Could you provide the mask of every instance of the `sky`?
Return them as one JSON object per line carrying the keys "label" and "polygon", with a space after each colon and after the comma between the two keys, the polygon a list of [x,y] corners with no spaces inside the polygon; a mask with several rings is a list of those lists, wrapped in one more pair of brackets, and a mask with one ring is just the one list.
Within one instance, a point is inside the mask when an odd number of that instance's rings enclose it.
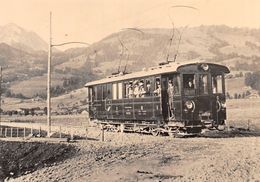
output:
{"label": "sky", "polygon": [[[27,30],[35,32],[47,42],[49,38],[49,30],[50,10],[52,13],[52,31],[53,43],[57,44],[70,41],[81,41],[91,43],[97,42],[109,34],[120,31],[124,28],[134,27],[141,28],[172,28],[171,19],[176,27],[185,26],[189,25],[189,27],[202,25],[222,24],[234,27],[239,27],[260,28],[260,0],[0,0],[0,26],[10,23],[14,23]],[[182,7],[184,6],[190,6],[195,8]]]}

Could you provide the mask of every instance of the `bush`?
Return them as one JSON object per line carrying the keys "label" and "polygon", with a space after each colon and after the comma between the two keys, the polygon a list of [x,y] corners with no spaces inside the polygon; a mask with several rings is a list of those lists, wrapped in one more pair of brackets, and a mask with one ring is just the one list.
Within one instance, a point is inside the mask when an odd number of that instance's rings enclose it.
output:
{"label": "bush", "polygon": [[260,91],[260,71],[255,72],[251,73],[246,73],[245,78],[245,83],[248,87],[249,86],[254,89]]}

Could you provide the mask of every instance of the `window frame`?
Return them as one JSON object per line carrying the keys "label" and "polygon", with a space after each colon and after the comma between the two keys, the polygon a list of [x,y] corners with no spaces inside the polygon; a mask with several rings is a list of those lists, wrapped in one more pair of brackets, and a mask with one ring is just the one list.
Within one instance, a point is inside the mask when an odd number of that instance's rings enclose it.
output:
{"label": "window frame", "polygon": [[[210,89],[208,88],[210,88],[210,84],[209,79],[210,78],[209,74],[205,73],[199,73],[198,76],[198,89],[199,95],[208,95],[210,93]],[[203,87],[201,87],[201,83],[202,79],[201,81],[201,76],[206,76],[206,78],[207,84],[206,82],[207,90],[206,88],[207,92],[206,94],[205,92],[205,88]],[[203,92],[200,91],[204,90],[203,91]]]}
{"label": "window frame", "polygon": [[[224,78],[223,74],[219,73],[221,74],[215,74],[211,75],[211,86],[212,94],[225,94],[224,91]],[[217,80],[216,81],[216,86],[215,84],[216,88],[216,92],[214,92],[214,86],[213,88],[214,81],[213,79]],[[219,92],[219,85],[221,86],[221,92]],[[220,79],[217,79],[218,76],[222,77]],[[220,84],[218,83],[218,80],[222,81],[220,83]]]}
{"label": "window frame", "polygon": [[117,82],[113,82],[115,83],[112,83],[112,98],[113,100],[117,100],[118,98],[118,92],[117,94],[118,90],[118,86]]}
{"label": "window frame", "polygon": [[[182,85],[181,87],[183,88],[183,92],[182,90],[184,96],[195,96],[197,91],[196,92],[197,88],[197,77],[196,75],[198,74],[194,73],[182,73]],[[193,88],[189,88],[187,87],[188,83],[185,82],[189,80],[189,79],[184,81],[185,74],[186,75],[193,75]]]}

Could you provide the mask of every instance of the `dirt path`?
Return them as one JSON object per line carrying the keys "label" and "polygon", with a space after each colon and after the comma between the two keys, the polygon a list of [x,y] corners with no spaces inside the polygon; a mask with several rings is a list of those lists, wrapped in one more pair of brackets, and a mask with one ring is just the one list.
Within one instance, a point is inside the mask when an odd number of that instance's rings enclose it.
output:
{"label": "dirt path", "polygon": [[217,181],[255,181],[260,180],[260,137],[220,138],[216,139],[208,138],[192,138],[180,139],[165,137],[156,137],[144,135],[132,134],[126,134],[106,133],[106,142],[90,141],[81,141],[74,144],[79,150],[77,155],[72,158],[67,160],[60,164],[44,168],[32,173],[10,181],[37,181],[41,182],[48,181],[128,181]]}

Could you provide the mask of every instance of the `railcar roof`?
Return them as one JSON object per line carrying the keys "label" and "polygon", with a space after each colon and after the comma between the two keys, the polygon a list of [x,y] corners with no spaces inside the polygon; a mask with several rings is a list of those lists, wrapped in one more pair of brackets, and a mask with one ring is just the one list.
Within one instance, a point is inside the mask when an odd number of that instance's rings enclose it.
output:
{"label": "railcar roof", "polygon": [[[127,74],[122,74],[112,75],[102,79],[90,82],[85,85],[85,87],[95,85],[107,83],[115,82],[123,80],[136,79],[144,77],[148,77],[150,76],[163,74],[168,73],[172,73],[177,72],[177,69],[181,66],[196,64],[204,62],[205,61],[195,61],[197,62],[191,61],[193,62],[188,62],[180,63],[174,62],[167,64],[159,66],[148,68],[141,71],[131,73]],[[211,64],[213,63],[208,63]],[[213,65],[215,65],[214,63]]]}

